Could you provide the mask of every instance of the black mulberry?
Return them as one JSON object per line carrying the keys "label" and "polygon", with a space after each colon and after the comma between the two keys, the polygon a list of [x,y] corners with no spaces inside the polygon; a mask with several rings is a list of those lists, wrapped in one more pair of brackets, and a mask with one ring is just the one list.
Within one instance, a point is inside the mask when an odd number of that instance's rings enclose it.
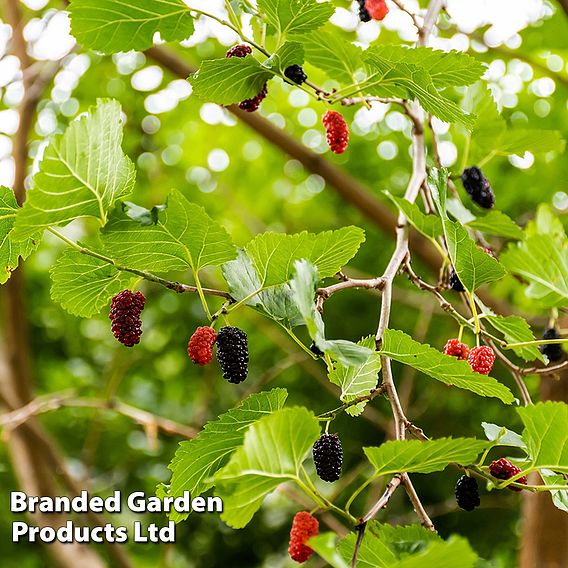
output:
{"label": "black mulberry", "polygon": [[340,478],[343,459],[343,452],[341,442],[337,434],[323,434],[316,442],[313,447],[313,457],[317,474],[323,481],[330,482],[336,481]]}
{"label": "black mulberry", "polygon": [[472,511],[480,505],[480,500],[477,479],[463,475],[458,480],[455,487],[455,495],[458,506],[465,511]]}
{"label": "black mulberry", "polygon": [[480,169],[475,166],[464,170],[461,176],[462,182],[467,192],[473,201],[483,208],[490,209],[495,205],[495,196],[493,191],[489,182]]}
{"label": "black mulberry", "polygon": [[459,292],[465,292],[465,288],[462,283],[454,269],[452,269],[449,276],[449,285],[452,290]]}
{"label": "black mulberry", "polygon": [[324,352],[319,348],[315,342],[316,341],[313,341],[309,348],[311,352],[315,355],[319,357],[322,357],[324,354]]}
{"label": "black mulberry", "polygon": [[246,333],[242,330],[236,327],[226,326],[219,330],[216,341],[217,347],[217,351],[216,356],[222,370],[224,378],[231,383],[237,384],[242,382],[247,378],[249,357],[248,350],[248,341]]}
{"label": "black mulberry", "polygon": [[[542,354],[546,355],[551,362],[558,362],[563,358],[564,354],[561,344],[545,344],[540,346],[540,350]],[[561,336],[555,328],[549,328],[543,333],[542,339],[546,340],[555,339],[560,339]]]}
{"label": "black mulberry", "polygon": [[285,69],[284,74],[290,81],[299,85],[303,84],[307,80],[307,76],[304,70],[300,65],[295,64],[289,66]]}
{"label": "black mulberry", "polygon": [[109,314],[109,318],[112,323],[111,329],[113,334],[118,341],[127,347],[131,347],[139,343],[142,332],[140,315],[145,305],[145,296],[139,292],[133,292],[129,290],[124,290],[112,298],[111,309]]}
{"label": "black mulberry", "polygon": [[359,5],[359,17],[362,22],[368,22],[372,19],[365,5],[365,0],[357,0]]}

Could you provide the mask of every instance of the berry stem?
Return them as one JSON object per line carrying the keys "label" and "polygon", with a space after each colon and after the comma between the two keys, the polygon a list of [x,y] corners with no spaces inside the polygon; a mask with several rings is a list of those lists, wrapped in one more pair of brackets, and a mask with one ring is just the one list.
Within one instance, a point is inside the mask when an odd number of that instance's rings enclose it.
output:
{"label": "berry stem", "polygon": [[198,274],[199,273],[195,270],[192,271],[197,290],[202,306],[207,317],[210,322],[212,321],[212,316],[208,306]]}
{"label": "berry stem", "polygon": [[462,340],[464,330],[464,326],[462,325],[460,325],[459,331],[458,338],[457,338],[460,343]]}
{"label": "berry stem", "polygon": [[473,294],[468,292],[468,296],[471,310],[474,321],[477,344],[479,347],[479,337],[481,329],[474,298]]}
{"label": "berry stem", "polygon": [[309,348],[305,346],[295,334],[292,330],[280,324],[284,328],[287,333],[302,349],[304,351],[313,359],[317,359],[318,358],[315,354],[311,352]]}
{"label": "berry stem", "polygon": [[356,498],[377,478],[373,476],[364,481],[351,495],[346,503],[345,508],[346,512],[349,512],[352,505]]}
{"label": "berry stem", "polygon": [[531,346],[543,345],[550,344],[559,344],[568,343],[568,339],[564,338],[558,338],[560,339],[536,340],[527,342],[509,343],[504,346],[505,349],[512,349],[520,347]]}

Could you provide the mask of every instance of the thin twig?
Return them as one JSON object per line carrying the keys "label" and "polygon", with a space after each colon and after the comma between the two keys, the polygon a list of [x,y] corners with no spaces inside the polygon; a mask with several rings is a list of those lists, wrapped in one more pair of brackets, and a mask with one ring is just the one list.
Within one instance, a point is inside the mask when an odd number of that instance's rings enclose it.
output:
{"label": "thin twig", "polygon": [[26,422],[32,417],[66,407],[106,410],[118,413],[131,419],[145,427],[154,427],[168,434],[180,436],[187,438],[194,438],[198,432],[193,428],[159,416],[146,410],[140,409],[117,400],[111,400],[92,398],[77,398],[74,393],[57,393],[44,397],[38,397],[22,407],[0,416],[0,425],[4,427],[9,431],[14,429]]}

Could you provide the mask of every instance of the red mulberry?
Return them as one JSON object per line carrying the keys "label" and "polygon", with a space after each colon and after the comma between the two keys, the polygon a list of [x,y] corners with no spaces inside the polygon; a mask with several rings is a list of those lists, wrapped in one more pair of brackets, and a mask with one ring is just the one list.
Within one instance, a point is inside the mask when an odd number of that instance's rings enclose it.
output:
{"label": "red mulberry", "polygon": [[478,347],[471,349],[468,357],[468,361],[473,371],[485,375],[489,375],[495,361],[495,355],[492,349],[487,346],[482,346]]}
{"label": "red mulberry", "polygon": [[242,110],[248,112],[253,112],[257,111],[260,106],[262,102],[266,97],[268,93],[266,82],[262,88],[258,95],[250,99],[245,100],[238,104],[238,107]]}
{"label": "red mulberry", "polygon": [[337,154],[341,154],[345,152],[348,146],[349,130],[346,122],[341,113],[334,111],[327,111],[324,115],[322,119],[323,124],[326,130],[327,143],[332,151]]}
{"label": "red mulberry", "polygon": [[332,482],[336,481],[340,478],[343,460],[343,452],[341,442],[337,434],[323,434],[315,443],[313,447],[313,456],[314,462],[318,476],[324,481],[328,482]]}
{"label": "red mulberry", "polygon": [[[501,458],[492,462],[489,467],[489,470],[492,476],[498,479],[506,480],[522,472],[522,470],[505,458]],[[528,481],[526,476],[523,476],[516,480],[516,483],[527,485]],[[517,487],[509,486],[508,488],[518,492],[523,490]]]}
{"label": "red mulberry", "polygon": [[470,352],[469,347],[465,344],[461,342],[456,338],[448,340],[444,348],[444,354],[458,358],[460,360],[467,360]]}
{"label": "red mulberry", "polygon": [[290,534],[289,554],[292,559],[298,563],[302,563],[308,560],[314,551],[310,547],[305,544],[310,538],[318,535],[319,529],[319,524],[316,518],[307,512],[303,511],[297,513],[294,517]]}
{"label": "red mulberry", "polygon": [[207,326],[198,327],[191,337],[188,346],[188,354],[194,364],[202,366],[209,364],[212,359],[212,349],[217,337],[216,331],[212,328]]}
{"label": "red mulberry", "polygon": [[385,0],[365,0],[365,7],[370,16],[374,19],[380,21],[384,19],[390,10],[386,4]]}
{"label": "red mulberry", "polygon": [[238,44],[229,49],[226,54],[227,58],[237,57],[242,58],[246,57],[252,53],[252,49],[250,46],[243,44]]}
{"label": "red mulberry", "polygon": [[237,384],[242,382],[247,378],[249,357],[248,348],[248,341],[246,333],[237,327],[225,326],[219,330],[216,341],[217,347],[217,359],[223,372],[223,377],[231,383]]}
{"label": "red mulberry", "polygon": [[113,334],[118,341],[127,347],[131,347],[139,343],[142,332],[140,315],[145,305],[145,296],[139,292],[133,292],[129,290],[124,290],[113,297],[109,317],[112,323],[111,329]]}

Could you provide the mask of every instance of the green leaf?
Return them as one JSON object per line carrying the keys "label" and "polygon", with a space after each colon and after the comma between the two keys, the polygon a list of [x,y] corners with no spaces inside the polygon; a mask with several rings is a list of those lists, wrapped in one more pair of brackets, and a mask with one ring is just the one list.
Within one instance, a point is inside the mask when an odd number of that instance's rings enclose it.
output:
{"label": "green leaf", "polygon": [[[521,316],[507,316],[507,317],[492,315],[484,316],[484,321],[488,322],[497,330],[503,334],[505,340],[509,343],[518,343],[534,341],[535,338],[528,323]],[[528,362],[533,361],[537,359],[543,362],[545,361],[537,345],[530,346],[518,347],[513,349],[516,355]]]}
{"label": "green leaf", "polygon": [[483,63],[464,53],[456,51],[446,52],[425,47],[409,48],[398,45],[389,45],[385,46],[371,46],[368,51],[370,57],[377,55],[390,61],[415,65],[427,71],[437,89],[451,86],[462,86],[469,85],[479,80],[486,70]]}
{"label": "green leaf", "polygon": [[475,119],[474,115],[467,115],[457,104],[443,96],[437,89],[431,76],[425,68],[420,65],[402,62],[392,58],[388,46],[369,49],[364,53],[363,58],[367,67],[368,77],[362,85],[361,90],[375,96],[388,97],[397,97],[407,99],[417,98],[425,110],[444,121],[452,123],[456,122],[464,125],[469,128],[473,126]]}
{"label": "green leaf", "polygon": [[107,219],[107,213],[112,207],[116,200],[132,191],[135,178],[134,166],[121,150],[122,124],[120,104],[115,100],[98,100],[96,108],[69,125],[64,134],[55,136],[46,149],[38,172],[33,179],[33,186],[22,209],[18,213],[12,237],[16,240],[23,240],[50,226],[63,226],[77,218],[89,216],[96,217],[104,224]]}
{"label": "green leaf", "polygon": [[529,237],[537,235],[550,235],[560,247],[565,247],[567,243],[567,236],[562,222],[548,203],[541,203],[538,207],[534,219],[529,222],[526,227],[526,233]]}
{"label": "green leaf", "polygon": [[392,568],[423,568],[427,567],[446,568],[474,568],[478,558],[466,540],[460,537],[452,537],[448,542],[433,542],[424,551],[401,560],[392,566]]}
{"label": "green leaf", "polygon": [[385,190],[385,195],[391,200],[406,217],[411,224],[421,233],[425,236],[434,239],[444,234],[442,220],[437,216],[424,214],[416,204],[410,202],[405,199],[396,197]]}
{"label": "green leaf", "polygon": [[494,235],[519,240],[524,239],[525,235],[523,231],[510,217],[498,210],[492,210],[486,215],[478,217],[474,220],[467,223],[466,226],[474,230],[477,230],[488,235]]}
{"label": "green leaf", "polygon": [[188,7],[182,0],[137,0],[133,2],[125,0],[72,0],[70,9],[72,33],[83,46],[108,54],[133,50],[143,50],[152,46],[154,33],[159,32],[163,41],[179,41],[189,38],[194,30],[194,23]]}
{"label": "green leaf", "polygon": [[561,248],[558,243],[551,235],[537,235],[528,238],[524,241],[515,245],[510,245],[507,251],[501,255],[501,262],[510,272],[523,278],[530,284],[526,290],[526,295],[531,298],[537,300],[545,307],[562,307],[568,305],[568,248],[565,243]]}
{"label": "green leaf", "polygon": [[315,305],[315,294],[317,283],[319,279],[317,268],[305,259],[294,263],[296,273],[290,283],[294,301],[307,326],[311,338],[319,349],[346,366],[357,365],[362,365],[369,360],[373,352],[367,347],[344,340],[326,340],[325,335],[325,327],[322,317]]}
{"label": "green leaf", "polygon": [[425,374],[444,383],[468,390],[481,396],[498,398],[506,404],[512,403],[514,398],[510,390],[493,378],[473,372],[468,363],[446,355],[428,345],[418,343],[402,331],[392,330],[386,330],[383,337],[382,347],[380,352],[385,356],[412,367]]}
{"label": "green leaf", "polygon": [[301,43],[295,42],[285,42],[271,57],[262,63],[262,66],[277,74],[283,74],[287,67],[294,64],[298,65],[302,65],[304,61],[304,49]]}
{"label": "green leaf", "polygon": [[550,152],[551,151],[562,152],[565,146],[565,142],[560,131],[546,130],[514,129],[509,129],[493,147],[495,152],[500,155],[509,155],[513,154],[522,155],[527,151],[534,154]]}
{"label": "green leaf", "polygon": [[122,203],[122,209],[129,218],[144,226],[156,225],[158,222],[158,214],[168,208],[166,204],[162,205],[158,205],[149,210],[131,202],[126,201]]}
{"label": "green leaf", "polygon": [[354,81],[355,74],[362,66],[362,49],[345,40],[339,41],[336,34],[325,31],[319,31],[308,35],[301,38],[307,60],[310,64],[322,70],[335,80],[348,84]]}
{"label": "green leaf", "polygon": [[71,314],[82,317],[90,317],[98,312],[107,305],[112,297],[123,289],[127,288],[132,276],[118,270],[107,263],[91,256],[82,254],[72,249],[66,249],[52,268],[51,273],[52,284],[50,297]]}
{"label": "green leaf", "polygon": [[505,156],[513,154],[522,155],[527,151],[537,154],[552,151],[562,152],[565,145],[561,132],[551,130],[509,129],[506,122],[501,116],[494,100],[485,83],[481,82],[468,90],[464,105],[466,109],[476,114],[478,118],[471,134],[471,142],[469,158],[470,163],[475,163],[492,156]]}
{"label": "green leaf", "polygon": [[405,526],[395,526],[387,524],[381,524],[375,521],[372,525],[372,530],[391,550],[398,558],[417,553],[423,550],[432,542],[442,542],[441,537],[436,533],[418,524],[414,524]]}
{"label": "green leaf", "polygon": [[[385,543],[374,532],[371,525],[366,529],[360,546],[356,564],[357,568],[389,568],[396,563],[397,558]],[[340,542],[339,549],[344,560],[350,562],[353,555],[357,539],[357,535],[351,533]]]}
{"label": "green leaf", "polygon": [[[552,470],[542,469],[544,470],[540,470],[540,474],[543,480],[544,484],[549,486],[556,485],[566,485],[566,479],[564,475],[555,474]],[[568,490],[551,490],[550,492],[554,505],[559,509],[568,512]]]}
{"label": "green leaf", "polygon": [[[329,374],[329,380],[341,388],[340,400],[345,403],[349,403],[355,399],[368,394],[377,387],[378,375],[381,369],[381,361],[380,354],[374,350],[375,346],[375,338],[371,336],[358,342],[358,345],[368,348],[370,353],[366,360],[360,364],[348,366],[338,362]],[[346,409],[347,413],[353,416],[359,416],[367,403],[363,402]]]}
{"label": "green leaf", "polygon": [[[181,442],[169,467],[172,472],[171,482],[167,495],[171,497],[183,496],[184,491],[190,491],[192,497],[196,497],[204,493],[214,485],[212,478],[216,472],[226,465],[230,457],[243,443],[245,434],[250,426],[258,420],[283,408],[287,397],[287,390],[279,388],[251,395],[236,407],[221,415],[214,421],[208,422],[196,438],[188,441]],[[172,512],[170,519],[177,521],[185,519],[189,515]]]}
{"label": "green leaf", "polygon": [[120,263],[132,268],[161,272],[190,269],[195,272],[207,266],[218,266],[236,257],[236,251],[229,236],[224,228],[208,216],[203,208],[190,202],[177,190],[172,190],[168,198],[166,210],[158,214],[158,219],[156,225],[144,226],[122,214],[115,214],[103,230],[102,239],[107,253]]}
{"label": "green leaf", "polygon": [[224,501],[224,511],[221,517],[232,528],[242,528],[247,525],[255,513],[261,506],[265,496],[283,482],[298,479],[300,466],[320,434],[319,422],[313,414],[306,409],[298,407],[280,410],[255,422],[246,432],[243,445],[234,453],[229,463],[215,475],[217,493]]}
{"label": "green leaf", "polygon": [[483,284],[498,280],[504,276],[506,272],[496,259],[479,248],[462,225],[458,222],[451,221],[447,216],[446,207],[448,174],[446,170],[440,170],[432,168],[428,177],[428,184],[442,220],[449,255],[455,270],[465,288],[471,293]]}
{"label": "green leaf", "polygon": [[199,71],[188,79],[193,88],[193,94],[203,100],[225,106],[241,102],[255,97],[262,89],[265,83],[273,77],[273,73],[264,67],[253,57],[249,56],[245,58],[234,57],[202,61]]}
{"label": "green leaf", "polygon": [[325,532],[309,539],[307,543],[309,547],[313,549],[319,556],[327,562],[327,564],[333,568],[348,568],[348,565],[342,557],[338,553],[336,544],[337,534],[333,532]]}
{"label": "green leaf", "polygon": [[364,231],[357,227],[351,226],[332,231],[327,231],[316,234],[304,232],[292,235],[268,232],[259,235],[246,245],[245,249],[249,256],[258,275],[263,288],[281,284],[289,280],[292,275],[294,260],[306,259],[318,268],[320,278],[332,276],[338,272],[357,252],[361,243],[365,241]]}
{"label": "green leaf", "polygon": [[14,242],[9,235],[13,228],[19,208],[14,194],[12,190],[4,186],[0,186],[0,284],[3,284],[10,278],[11,274],[18,266],[20,258],[24,260],[38,247],[42,235],[31,236],[27,240],[19,242]]}
{"label": "green leaf", "polygon": [[540,403],[516,409],[525,427],[522,437],[527,446],[532,465],[539,468],[544,468],[559,472],[568,472],[568,405],[563,402],[555,402],[549,401],[544,403]]}
{"label": "green leaf", "polygon": [[230,295],[236,300],[241,301],[249,298],[245,303],[264,314],[288,329],[305,324],[304,319],[297,308],[290,285],[287,283],[258,292],[261,288],[260,280],[248,255],[244,250],[239,249],[236,260],[226,263],[222,267],[223,275],[229,286]]}
{"label": "green leaf", "polygon": [[258,0],[258,10],[266,16],[267,20],[275,29],[279,36],[287,35],[302,34],[307,33],[317,29],[326,23],[334,12],[334,6],[329,2],[319,3],[315,0]]}
{"label": "green leaf", "polygon": [[520,435],[515,432],[494,424],[482,422],[482,426],[486,436],[490,441],[498,441],[498,445],[504,446],[520,447],[518,448],[526,449],[526,444]]}
{"label": "green leaf", "polygon": [[474,463],[480,453],[489,446],[488,442],[481,440],[466,438],[443,438],[435,440],[429,440],[424,442],[417,440],[400,440],[384,442],[380,447],[365,447],[364,452],[371,463],[375,468],[375,476],[381,476],[389,474],[406,472],[413,473],[430,473],[444,470],[451,462],[466,465]]}

